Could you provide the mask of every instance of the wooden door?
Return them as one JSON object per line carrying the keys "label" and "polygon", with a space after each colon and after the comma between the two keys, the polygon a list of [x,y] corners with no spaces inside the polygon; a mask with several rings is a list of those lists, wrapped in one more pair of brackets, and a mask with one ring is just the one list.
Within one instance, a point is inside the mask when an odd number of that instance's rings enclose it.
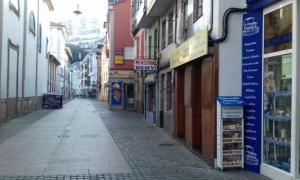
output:
{"label": "wooden door", "polygon": [[201,71],[201,88],[202,86],[201,93],[201,115],[202,119],[201,123],[202,133],[202,152],[203,156],[211,160],[214,159],[215,153],[215,119],[215,109],[214,111],[215,103],[215,98],[214,98],[216,94],[215,89],[215,74],[213,60],[209,58],[203,61],[202,60]]}

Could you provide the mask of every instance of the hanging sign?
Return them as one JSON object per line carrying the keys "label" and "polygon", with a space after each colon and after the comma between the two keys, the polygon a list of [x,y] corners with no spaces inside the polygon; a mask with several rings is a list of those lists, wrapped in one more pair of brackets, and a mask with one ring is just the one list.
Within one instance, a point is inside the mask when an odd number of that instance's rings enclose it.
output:
{"label": "hanging sign", "polygon": [[157,71],[158,61],[156,60],[135,60],[134,63],[134,70],[139,71]]}

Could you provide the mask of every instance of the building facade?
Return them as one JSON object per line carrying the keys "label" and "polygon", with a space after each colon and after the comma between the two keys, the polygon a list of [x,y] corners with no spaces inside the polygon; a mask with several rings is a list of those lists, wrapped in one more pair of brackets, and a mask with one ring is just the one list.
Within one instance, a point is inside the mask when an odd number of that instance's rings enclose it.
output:
{"label": "building facade", "polygon": [[246,102],[245,111],[245,123],[249,125],[245,127],[245,146],[249,148],[245,150],[245,153],[252,154],[251,158],[245,160],[246,169],[261,173],[273,179],[300,179],[299,160],[299,149],[300,145],[299,140],[299,111],[297,111],[299,104],[299,73],[298,75],[299,57],[299,11],[300,5],[298,1],[288,0],[259,1],[247,0],[248,10],[243,19],[243,42],[242,46],[243,60],[243,83],[242,90],[243,96]]}
{"label": "building facade", "polygon": [[59,23],[57,23],[51,22],[50,27],[50,32],[51,32],[49,44],[49,54],[48,77],[48,93],[58,94],[62,95],[65,100],[70,98],[70,76],[69,78],[70,70],[70,66],[72,58],[72,54],[70,49],[66,47],[66,40],[68,35],[65,26]]}
{"label": "building facade", "polygon": [[[48,47],[48,41],[50,34],[49,12],[53,10],[53,6],[51,0],[40,1],[36,0],[15,1],[9,0],[0,1],[0,85],[0,122],[4,122],[10,119],[33,111],[41,107],[43,93],[47,93],[47,72],[48,63],[47,59]],[[16,31],[13,29],[19,29]]]}
{"label": "building facade", "polygon": [[115,110],[135,110],[135,94],[133,66],[133,49],[134,43],[130,31],[130,12],[131,8],[130,4],[130,0],[126,0],[124,1],[116,2],[108,12],[108,19],[107,26],[109,49],[109,86],[108,88],[110,109]]}

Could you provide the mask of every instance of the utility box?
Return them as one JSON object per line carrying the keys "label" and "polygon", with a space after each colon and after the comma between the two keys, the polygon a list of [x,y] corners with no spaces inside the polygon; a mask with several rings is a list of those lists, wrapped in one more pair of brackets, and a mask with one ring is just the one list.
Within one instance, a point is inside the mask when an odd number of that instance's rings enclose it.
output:
{"label": "utility box", "polygon": [[243,107],[244,103],[241,97],[237,96],[218,96],[217,99],[217,160],[216,164],[217,168],[224,169],[235,169],[244,168],[244,130]]}
{"label": "utility box", "polygon": [[62,95],[52,94],[43,94],[42,101],[42,108],[45,109],[59,109],[63,107],[63,97]]}

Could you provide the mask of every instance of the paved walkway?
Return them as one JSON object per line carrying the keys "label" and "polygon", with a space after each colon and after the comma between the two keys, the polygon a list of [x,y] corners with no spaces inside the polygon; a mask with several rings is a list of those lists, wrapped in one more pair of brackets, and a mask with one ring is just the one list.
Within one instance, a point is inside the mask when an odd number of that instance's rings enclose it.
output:
{"label": "paved walkway", "polygon": [[133,112],[109,111],[106,105],[93,100],[83,99],[78,99],[70,102],[61,110],[52,111],[42,110],[31,114],[22,118],[16,119],[0,127],[0,180],[30,179],[44,179],[54,180],[77,179],[137,179],[135,180],[150,179],[213,179],[217,180],[224,179],[262,180],[267,178],[245,171],[223,172],[214,170],[209,167],[197,156],[192,153],[179,143],[168,135],[161,129],[153,126],[144,121],[142,116]]}

